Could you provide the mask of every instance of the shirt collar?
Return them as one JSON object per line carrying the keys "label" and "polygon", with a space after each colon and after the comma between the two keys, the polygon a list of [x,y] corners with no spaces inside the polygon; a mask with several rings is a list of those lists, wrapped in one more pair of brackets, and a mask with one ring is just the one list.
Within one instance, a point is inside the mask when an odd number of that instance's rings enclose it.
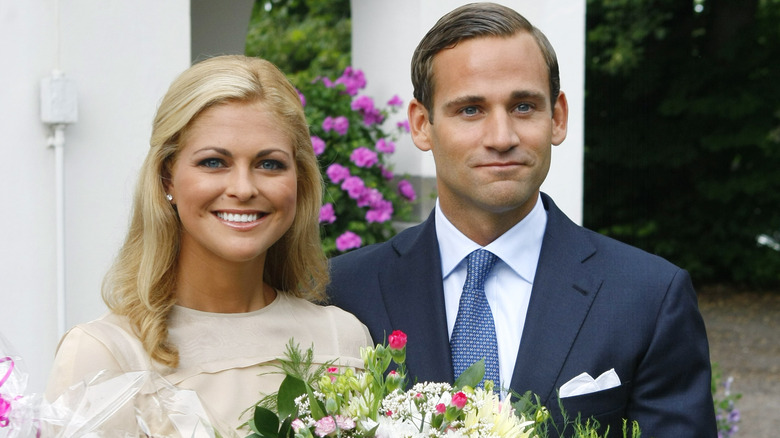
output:
{"label": "shirt collar", "polygon": [[[547,216],[539,194],[534,207],[529,214],[514,226],[494,241],[484,247],[497,256],[521,277],[529,283],[533,283],[547,221]],[[442,278],[446,278],[469,254],[482,247],[471,240],[456,228],[446,217],[441,210],[438,198],[435,207],[435,218],[437,238],[441,256]]]}

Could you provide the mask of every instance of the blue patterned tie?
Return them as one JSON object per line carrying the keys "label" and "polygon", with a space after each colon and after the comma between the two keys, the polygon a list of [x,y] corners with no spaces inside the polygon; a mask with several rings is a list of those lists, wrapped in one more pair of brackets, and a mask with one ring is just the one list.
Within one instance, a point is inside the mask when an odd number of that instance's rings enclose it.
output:
{"label": "blue patterned tie", "polygon": [[[450,342],[451,346],[454,374],[456,378],[472,364],[483,358],[485,359],[485,374],[484,379],[493,381],[496,389],[500,389],[498,352],[494,320],[484,290],[484,283],[487,276],[497,259],[495,255],[485,249],[478,249],[467,256],[467,276],[459,303],[459,308]],[[484,381],[477,386],[483,387]]]}

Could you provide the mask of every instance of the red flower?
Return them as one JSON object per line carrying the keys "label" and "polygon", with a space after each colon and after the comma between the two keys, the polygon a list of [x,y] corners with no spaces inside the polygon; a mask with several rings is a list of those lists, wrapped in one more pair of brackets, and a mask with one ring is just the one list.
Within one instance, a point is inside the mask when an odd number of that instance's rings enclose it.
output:
{"label": "red flower", "polygon": [[460,391],[452,396],[451,404],[458,409],[463,409],[467,402],[467,396],[464,392]]}
{"label": "red flower", "polygon": [[446,411],[446,406],[442,403],[440,403],[435,406],[436,411],[440,414],[444,414]]}
{"label": "red flower", "polygon": [[389,348],[396,350],[401,350],[406,346],[407,340],[407,335],[403,332],[399,330],[394,330],[388,337]]}

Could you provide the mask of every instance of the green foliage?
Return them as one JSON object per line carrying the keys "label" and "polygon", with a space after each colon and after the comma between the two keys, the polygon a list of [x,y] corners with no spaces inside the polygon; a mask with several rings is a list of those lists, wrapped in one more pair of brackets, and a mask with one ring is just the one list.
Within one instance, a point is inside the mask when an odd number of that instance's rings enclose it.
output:
{"label": "green foliage", "polygon": [[780,229],[780,129],[780,80],[780,26],[780,4],[776,0],[735,2],[656,0],[587,0],[585,225],[667,258],[689,270],[697,283],[725,282],[760,287],[780,286],[780,252],[756,243],[757,235],[775,235]]}
{"label": "green foliage", "polygon": [[319,75],[333,75],[344,70],[350,64],[351,48],[351,25],[349,0],[257,0],[254,5],[245,47],[245,53],[250,56],[259,56],[272,62],[292,78],[294,83],[306,82]]}

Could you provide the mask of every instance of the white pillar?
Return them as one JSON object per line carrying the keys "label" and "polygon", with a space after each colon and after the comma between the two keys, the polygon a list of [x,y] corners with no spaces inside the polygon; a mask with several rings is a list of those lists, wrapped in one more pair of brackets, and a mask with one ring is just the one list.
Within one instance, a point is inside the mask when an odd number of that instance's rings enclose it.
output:
{"label": "white pillar", "polygon": [[[561,0],[554,2],[543,2],[532,0],[499,0],[495,2],[514,8],[545,33],[555,48],[560,65],[562,90],[566,93],[570,108],[568,134],[563,144],[553,149],[552,167],[542,190],[551,195],[560,208],[575,222],[582,223],[583,154],[585,15],[585,0]],[[383,0],[352,0],[352,57],[354,66],[364,71],[368,82],[366,92],[382,104],[397,93],[407,104],[412,96],[410,65],[412,54],[419,41],[440,17],[456,7],[471,2],[467,0],[398,0],[391,2]],[[394,161],[396,173],[408,173],[429,181],[422,187],[430,187],[435,171],[432,154],[419,152],[408,136],[397,145]],[[404,110],[398,117],[405,120]],[[426,193],[419,197],[424,200],[428,197]],[[423,209],[422,214],[427,216],[427,209]]]}

